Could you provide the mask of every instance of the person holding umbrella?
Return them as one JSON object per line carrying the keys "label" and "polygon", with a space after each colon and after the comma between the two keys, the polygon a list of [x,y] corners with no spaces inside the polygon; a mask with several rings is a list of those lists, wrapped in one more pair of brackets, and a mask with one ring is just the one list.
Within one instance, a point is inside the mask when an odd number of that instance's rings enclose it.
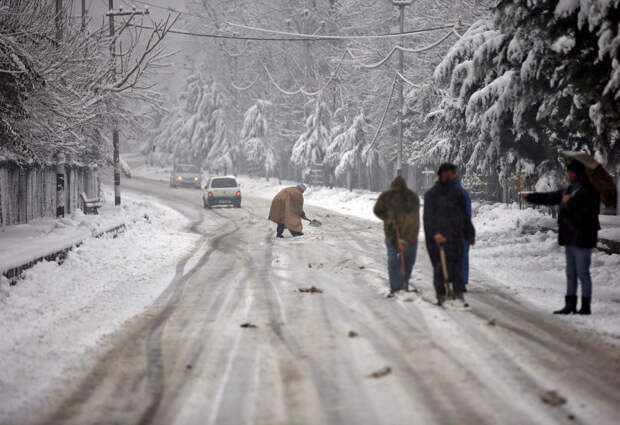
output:
{"label": "person holding umbrella", "polygon": [[[557,310],[553,314],[567,314],[576,313],[590,315],[591,311],[591,303],[592,285],[590,271],[592,249],[596,246],[600,227],[599,223],[600,197],[599,192],[590,181],[586,172],[586,168],[582,162],[574,158],[567,157],[567,173],[570,184],[567,188],[553,192],[521,194],[522,199],[533,204],[546,205],[559,205],[558,223],[559,227],[558,241],[561,246],[565,246],[567,284],[564,308]],[[577,293],[578,279],[581,283],[581,308],[577,312]]]}
{"label": "person holding umbrella", "polygon": [[377,200],[373,210],[375,215],[383,221],[388,261],[388,272],[390,284],[390,297],[400,290],[408,291],[408,284],[417,254],[417,243],[420,226],[419,212],[420,202],[418,195],[407,187],[406,181],[399,175],[392,183],[389,190],[383,192]]}

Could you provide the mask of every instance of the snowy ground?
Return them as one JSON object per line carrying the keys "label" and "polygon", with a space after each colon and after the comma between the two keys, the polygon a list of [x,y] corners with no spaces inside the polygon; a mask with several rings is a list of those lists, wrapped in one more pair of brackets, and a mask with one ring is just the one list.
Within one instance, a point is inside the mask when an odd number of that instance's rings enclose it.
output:
{"label": "snowy ground", "polygon": [[[562,307],[565,290],[565,269],[564,250],[557,244],[557,234],[550,229],[557,229],[556,220],[540,211],[532,208],[521,209],[516,205],[474,203],[474,224],[477,230],[478,245],[471,251],[471,275],[472,287],[499,288],[508,292],[539,311],[548,313]],[[620,255],[609,255],[595,249],[592,262],[593,292],[593,315],[589,317],[573,316],[557,318],[580,328],[597,332],[615,344],[620,344],[620,280],[616,277],[620,271]],[[306,205],[319,207],[347,215],[374,221],[379,221],[371,211],[379,194],[363,190],[348,191],[342,188],[316,188],[310,187],[305,194]],[[269,200],[282,188],[296,183],[284,181],[279,185],[275,179],[252,179],[241,175],[242,192],[250,196]],[[620,241],[620,223],[617,216],[611,217],[601,216],[602,236]],[[169,170],[141,166],[136,170],[139,175],[167,182]],[[420,232],[420,243],[423,243],[424,233]]]}
{"label": "snowy ground", "polygon": [[[556,222],[551,217],[531,208],[520,210],[517,205],[494,204],[490,205],[474,204],[474,221],[478,234],[478,244],[471,252],[471,261],[474,272],[472,278],[472,286],[482,285],[487,286],[498,285],[541,311],[550,312],[563,306],[563,298],[566,286],[564,249],[557,244],[557,232],[544,229],[557,228]],[[593,316],[561,316],[556,318],[577,327],[597,332],[613,343],[620,345],[620,282],[617,275],[620,271],[620,255],[610,255],[594,249],[591,269],[593,284]],[[609,233],[615,230],[603,221],[603,229]]]}
{"label": "snowy ground", "polygon": [[77,210],[69,216],[61,219],[48,217],[35,220],[29,223],[4,227],[0,227],[0,272],[22,265],[31,261],[70,247],[91,236],[105,231],[123,223],[123,217],[113,212],[113,207],[107,203],[100,211],[100,215],[84,215],[81,210]]}
{"label": "snowy ground", "polygon": [[[29,253],[21,249],[53,250],[89,236],[93,230],[104,228],[112,224],[125,222],[127,231],[114,238],[107,236],[87,239],[85,243],[72,251],[62,265],[52,262],[41,262],[25,272],[25,278],[15,286],[9,286],[6,278],[0,280],[0,376],[0,424],[23,423],[25,409],[40,408],[46,404],[48,396],[65,380],[79,377],[78,365],[91,361],[93,349],[105,335],[114,332],[128,319],[141,312],[155,300],[174,278],[176,264],[192,250],[199,236],[189,232],[189,220],[177,212],[159,203],[125,193],[121,210],[106,207],[99,216],[84,216],[79,213],[61,221],[43,220],[30,226],[27,239],[21,244],[12,242],[20,257],[14,256],[7,250],[0,250],[0,263],[7,264],[23,258]],[[16,226],[0,236],[1,246],[22,228]],[[46,242],[36,247],[37,239]]]}
{"label": "snowy ground", "polygon": [[[324,222],[323,227],[306,227],[304,238],[275,239],[273,224],[266,220],[270,198],[253,197],[245,181],[243,208],[203,209],[197,189],[170,189],[166,183],[143,179],[123,180],[124,185],[203,219],[208,231],[202,251],[180,266],[184,271],[146,311],[109,336],[85,379],[66,383],[64,400],[44,415],[43,423],[238,424],[242,423],[331,424],[463,424],[613,423],[620,410],[620,370],[617,350],[591,333],[577,331],[552,315],[521,304],[502,285],[475,284],[468,296],[473,308],[467,311],[441,310],[433,304],[430,267],[425,249],[421,246],[413,280],[422,292],[422,297],[387,299],[379,295],[387,285],[381,224],[308,205],[306,213]],[[551,406],[541,401],[541,395],[552,389],[568,399],[562,406]],[[315,286],[324,291],[319,294],[300,293],[299,289]],[[371,373],[390,367],[383,377],[373,378]],[[245,321],[257,328],[240,328]],[[476,271],[480,283],[488,280]]]}

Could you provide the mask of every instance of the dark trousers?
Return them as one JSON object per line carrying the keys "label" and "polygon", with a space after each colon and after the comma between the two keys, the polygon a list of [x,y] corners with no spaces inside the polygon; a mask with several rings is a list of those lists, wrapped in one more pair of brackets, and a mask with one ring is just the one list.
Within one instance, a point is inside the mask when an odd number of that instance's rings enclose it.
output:
{"label": "dark trousers", "polygon": [[[456,257],[452,262],[452,258],[447,258],[446,262],[449,280],[453,286],[453,291],[455,295],[459,295],[463,293],[464,283],[463,285],[462,270],[462,256]],[[446,295],[444,276],[441,261],[438,260],[433,263],[433,281],[437,296],[438,295]]]}
{"label": "dark trousers", "polygon": [[[286,228],[285,225],[280,223],[280,224],[277,225],[277,230],[276,230],[278,238],[279,237],[283,236],[283,233]],[[295,237],[303,235],[303,233],[299,232],[293,231],[289,229],[290,234]]]}

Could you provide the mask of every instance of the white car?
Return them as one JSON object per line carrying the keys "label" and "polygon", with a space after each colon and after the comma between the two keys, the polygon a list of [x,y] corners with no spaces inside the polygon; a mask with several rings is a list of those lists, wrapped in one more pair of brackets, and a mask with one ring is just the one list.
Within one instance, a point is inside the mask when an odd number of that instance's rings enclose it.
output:
{"label": "white car", "polygon": [[216,176],[208,179],[204,188],[203,199],[204,208],[210,208],[216,205],[231,205],[237,208],[241,208],[241,194],[240,185],[234,176]]}

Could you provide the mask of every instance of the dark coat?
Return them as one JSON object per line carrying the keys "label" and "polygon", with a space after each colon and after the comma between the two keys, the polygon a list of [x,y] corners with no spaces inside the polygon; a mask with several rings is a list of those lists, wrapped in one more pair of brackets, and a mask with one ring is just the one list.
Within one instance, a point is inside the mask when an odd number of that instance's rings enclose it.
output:
{"label": "dark coat", "polygon": [[461,189],[454,183],[445,184],[438,181],[424,196],[424,210],[423,217],[426,245],[431,260],[435,265],[439,260],[439,250],[433,236],[440,232],[446,239],[445,250],[449,262],[451,258],[461,259],[463,252],[463,239],[471,239],[475,237],[475,230],[467,211],[466,200]]}
{"label": "dark coat", "polygon": [[[414,192],[407,188],[405,180],[401,177],[397,177],[392,183],[390,189],[382,193],[377,200],[374,207],[374,214],[384,222],[384,232],[386,237],[394,246],[398,246],[395,229],[392,223],[395,220],[399,229],[401,239],[409,246],[417,241],[419,232],[420,224],[419,217],[420,201],[418,195]],[[400,194],[400,199],[396,199],[398,194]]]}
{"label": "dark coat", "polygon": [[[599,224],[600,196],[598,190],[586,179],[583,183],[572,184],[566,189],[553,192],[541,193],[532,193],[527,196],[527,201],[535,204],[546,205],[560,205],[558,217],[559,234],[558,239],[560,246],[568,245],[586,248],[594,248],[597,243]],[[562,203],[562,197],[566,194],[572,194],[570,199],[566,204]]]}

